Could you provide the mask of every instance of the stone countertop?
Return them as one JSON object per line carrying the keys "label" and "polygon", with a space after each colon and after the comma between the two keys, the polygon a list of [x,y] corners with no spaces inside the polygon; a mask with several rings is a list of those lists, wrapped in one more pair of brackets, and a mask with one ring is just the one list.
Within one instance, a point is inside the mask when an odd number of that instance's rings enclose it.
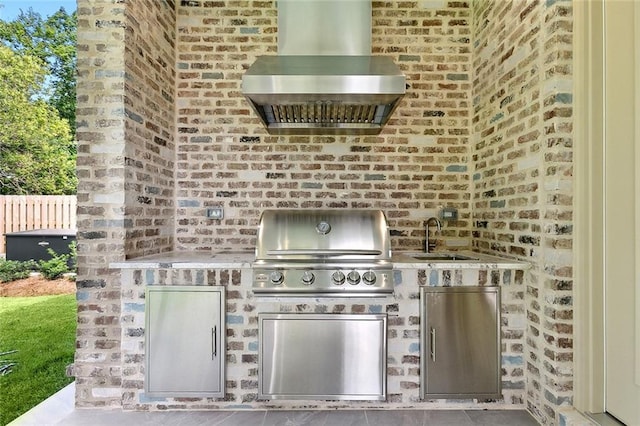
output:
{"label": "stone countertop", "polygon": [[[527,262],[470,251],[457,251],[455,252],[433,252],[428,254],[421,252],[393,252],[392,259],[394,269],[529,269],[531,265]],[[460,259],[428,259],[429,255],[437,257],[447,255],[463,257]]]}
{"label": "stone countertop", "polygon": [[162,269],[166,268],[173,269],[234,269],[251,268],[255,257],[255,251],[227,251],[219,252],[175,251],[173,252],[161,253],[118,262],[114,262],[110,264],[110,268],[119,269]]}
{"label": "stone countertop", "polygon": [[[111,263],[110,267],[116,269],[233,269],[251,268],[255,257],[255,251],[192,252],[170,252],[157,254],[124,261]],[[469,251],[462,252],[448,253],[437,252],[430,255],[440,255],[447,254],[460,255],[472,259],[438,260],[429,259],[421,260],[411,256],[424,256],[424,253],[414,252],[393,252],[392,260],[394,269],[526,269],[530,268],[530,263]]]}

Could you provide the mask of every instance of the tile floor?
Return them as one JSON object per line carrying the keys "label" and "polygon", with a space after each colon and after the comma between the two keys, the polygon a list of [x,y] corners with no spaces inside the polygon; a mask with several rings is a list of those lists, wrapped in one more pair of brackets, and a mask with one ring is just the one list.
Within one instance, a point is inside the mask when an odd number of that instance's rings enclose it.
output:
{"label": "tile floor", "polygon": [[298,411],[187,411],[155,412],[124,412],[120,410],[76,409],[73,404],[75,390],[73,383],[8,425],[10,426],[45,426],[52,425],[75,426],[107,426],[111,425],[124,426],[168,425],[193,426],[199,425],[216,426],[422,426],[534,426],[538,424],[530,414],[523,410],[408,410]]}
{"label": "tile floor", "polygon": [[594,421],[597,425],[602,426],[625,426],[624,424],[613,417],[606,413],[586,413],[588,418]]}
{"label": "tile floor", "polygon": [[179,425],[183,426],[200,425],[231,426],[389,426],[437,426],[441,425],[460,426],[475,426],[479,425],[494,426],[536,426],[537,422],[525,411],[471,411],[467,410],[443,411],[411,411],[407,410],[385,411],[368,410],[364,411],[242,411],[216,412],[209,411],[195,412],[170,412],[158,413],[127,412],[99,413],[95,411],[77,410],[65,418],[60,424],[73,426],[78,425]]}

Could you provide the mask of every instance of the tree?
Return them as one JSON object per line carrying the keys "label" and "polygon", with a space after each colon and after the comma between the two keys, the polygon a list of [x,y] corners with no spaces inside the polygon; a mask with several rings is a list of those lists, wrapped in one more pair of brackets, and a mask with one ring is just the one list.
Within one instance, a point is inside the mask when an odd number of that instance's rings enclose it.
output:
{"label": "tree", "polygon": [[37,95],[44,82],[47,72],[40,60],[29,55],[20,55],[5,46],[0,46],[0,194],[75,194],[77,182],[75,174],[75,154],[71,148],[73,140],[67,120],[61,119],[55,109]]}
{"label": "tree", "polygon": [[49,74],[44,84],[37,94],[58,110],[60,116],[68,121],[73,134],[75,130],[76,82],[76,60],[77,18],[76,13],[67,14],[64,8],[60,8],[56,13],[44,19],[30,8],[26,13],[21,11],[15,21],[7,22],[0,20],[0,41],[15,52],[35,56],[48,66]]}

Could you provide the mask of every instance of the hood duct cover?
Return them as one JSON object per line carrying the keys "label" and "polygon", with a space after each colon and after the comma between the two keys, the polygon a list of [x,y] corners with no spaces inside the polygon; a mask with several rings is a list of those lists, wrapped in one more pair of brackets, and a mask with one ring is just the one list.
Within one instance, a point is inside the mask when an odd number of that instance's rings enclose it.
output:
{"label": "hood duct cover", "polygon": [[378,134],[405,93],[405,77],[389,57],[370,56],[371,22],[371,1],[278,0],[279,39],[279,56],[260,56],[242,77],[242,91],[270,134]]}

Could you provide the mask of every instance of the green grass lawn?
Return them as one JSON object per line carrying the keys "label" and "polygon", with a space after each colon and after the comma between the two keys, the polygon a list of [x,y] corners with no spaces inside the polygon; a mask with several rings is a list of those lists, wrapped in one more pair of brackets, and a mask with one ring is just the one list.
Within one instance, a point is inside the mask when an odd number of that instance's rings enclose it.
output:
{"label": "green grass lawn", "polygon": [[5,425],[70,383],[74,379],[65,376],[65,367],[73,362],[75,346],[76,314],[76,302],[74,294],[33,297],[0,297],[0,353],[15,350],[19,352],[3,356],[0,363],[9,360],[17,362],[11,373],[0,377],[0,425]]}

